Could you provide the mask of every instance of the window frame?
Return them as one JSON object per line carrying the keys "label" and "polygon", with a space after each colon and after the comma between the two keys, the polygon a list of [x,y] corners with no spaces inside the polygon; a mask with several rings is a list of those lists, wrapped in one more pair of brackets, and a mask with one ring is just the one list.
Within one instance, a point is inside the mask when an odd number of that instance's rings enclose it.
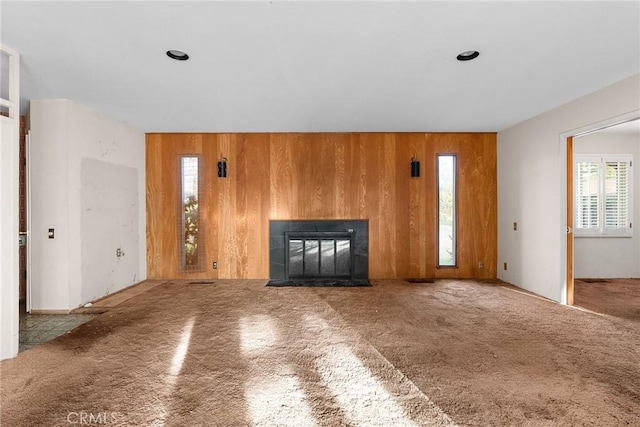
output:
{"label": "window frame", "polygon": [[[204,190],[203,186],[205,177],[204,170],[204,155],[196,153],[180,153],[177,159],[177,185],[178,213],[177,217],[178,221],[177,227],[178,237],[178,253],[179,271],[183,273],[189,273],[206,271],[203,224],[202,218],[202,214],[204,202]],[[184,191],[183,158],[197,158],[197,179],[196,183],[197,187],[196,191],[198,208],[197,213],[197,263],[193,264],[187,264],[187,254],[186,250],[185,229],[186,217],[185,212]]]}
{"label": "window frame", "polygon": [[[573,159],[574,169],[574,237],[633,237],[633,211],[634,199],[633,195],[634,191],[633,186],[633,154],[588,154],[575,154]],[[627,213],[628,227],[612,228],[606,226],[606,196],[605,192],[606,178],[606,165],[611,162],[627,163]],[[597,202],[598,228],[586,228],[578,227],[579,219],[581,208],[579,204],[581,196],[578,192],[580,176],[578,164],[586,162],[598,163]]]}
{"label": "window frame", "polygon": [[[445,269],[458,268],[458,193],[458,176],[459,166],[458,168],[459,158],[458,153],[436,153],[435,166],[436,208],[436,268],[441,269]],[[453,160],[453,209],[452,230],[453,246],[452,244],[454,263],[450,265],[440,263],[440,157],[451,157]]]}

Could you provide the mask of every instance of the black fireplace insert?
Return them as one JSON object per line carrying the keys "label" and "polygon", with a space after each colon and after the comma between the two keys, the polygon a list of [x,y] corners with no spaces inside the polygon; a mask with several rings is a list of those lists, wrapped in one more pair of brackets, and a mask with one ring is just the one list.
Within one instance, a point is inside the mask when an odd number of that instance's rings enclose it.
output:
{"label": "black fireplace insert", "polygon": [[332,284],[338,286],[345,285],[368,285],[368,220],[272,220],[270,224],[270,285],[281,283],[290,283],[314,285]]}

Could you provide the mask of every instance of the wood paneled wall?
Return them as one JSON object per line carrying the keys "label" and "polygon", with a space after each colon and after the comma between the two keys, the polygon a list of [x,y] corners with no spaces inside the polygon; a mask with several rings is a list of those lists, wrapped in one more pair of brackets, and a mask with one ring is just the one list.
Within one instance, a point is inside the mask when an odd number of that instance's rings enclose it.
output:
{"label": "wood paneled wall", "polygon": [[[266,133],[262,134],[147,134],[147,231],[148,273],[149,279],[188,278],[269,278],[269,246],[268,235],[270,219],[369,219],[369,278],[495,278],[497,265],[497,201],[496,134],[454,133]],[[202,233],[201,243],[205,256],[206,271],[184,274],[179,267],[178,196],[178,155],[201,154],[204,160],[204,189],[201,212]],[[458,266],[454,268],[436,268],[437,247],[436,154],[456,154],[458,169]],[[223,154],[228,160],[228,178],[217,178],[217,162]],[[410,159],[415,155],[421,163],[421,177],[410,177]],[[212,261],[218,261],[218,270],[212,270]]]}

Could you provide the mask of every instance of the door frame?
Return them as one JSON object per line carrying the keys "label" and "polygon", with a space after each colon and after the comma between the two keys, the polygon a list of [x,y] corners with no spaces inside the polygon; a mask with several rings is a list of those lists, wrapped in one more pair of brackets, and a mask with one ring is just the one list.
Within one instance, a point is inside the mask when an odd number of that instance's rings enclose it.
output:
{"label": "door frame", "polygon": [[27,314],[31,312],[32,301],[31,280],[31,255],[32,251],[31,238],[31,175],[30,142],[30,131],[27,127],[25,134],[25,155],[26,159],[25,170],[25,180],[26,226],[26,276],[26,296],[25,306]]}
{"label": "door frame", "polygon": [[567,198],[566,209],[566,234],[567,238],[566,243],[567,247],[566,280],[566,291],[564,292],[567,305],[574,305],[574,235],[573,231],[574,223],[574,191],[573,143],[573,136],[566,137],[566,148],[567,152],[566,161]]}
{"label": "door frame", "polygon": [[636,110],[563,133],[560,136],[560,156],[561,168],[565,171],[562,175],[561,196],[565,202],[562,206],[562,217],[563,231],[561,257],[561,278],[563,285],[561,303],[572,306],[574,302],[574,257],[573,246],[574,240],[573,225],[574,205],[573,156],[573,139],[617,125],[638,119],[640,119],[640,110]]}
{"label": "door frame", "polygon": [[19,107],[20,102],[19,89],[19,75],[20,57],[18,52],[0,44],[0,51],[8,57],[8,76],[4,76],[8,83],[8,91],[7,98],[0,97],[0,105],[7,110],[7,115],[0,116],[0,133],[8,136],[7,140],[0,138],[0,292],[0,312],[2,317],[0,321],[0,360],[16,356],[19,349],[19,271],[19,249],[18,245],[19,227],[18,215],[19,209],[19,145],[20,123]]}

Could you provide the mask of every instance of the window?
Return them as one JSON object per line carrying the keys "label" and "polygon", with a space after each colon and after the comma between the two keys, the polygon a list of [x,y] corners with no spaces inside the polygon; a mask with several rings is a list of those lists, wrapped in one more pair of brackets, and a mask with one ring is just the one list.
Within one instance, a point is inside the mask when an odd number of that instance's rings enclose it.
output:
{"label": "window", "polygon": [[457,265],[456,242],[456,155],[438,155],[437,160],[438,209],[438,267],[453,267]]}
{"label": "window", "polygon": [[575,190],[575,222],[574,227],[576,236],[632,236],[632,155],[577,155],[574,162]]}
{"label": "window", "polygon": [[195,156],[182,156],[180,159],[180,186],[181,190],[180,209],[180,220],[179,229],[181,237],[181,270],[198,270],[203,260],[200,253],[199,236],[201,230],[200,217],[199,177],[202,171],[199,165],[199,157]]}

